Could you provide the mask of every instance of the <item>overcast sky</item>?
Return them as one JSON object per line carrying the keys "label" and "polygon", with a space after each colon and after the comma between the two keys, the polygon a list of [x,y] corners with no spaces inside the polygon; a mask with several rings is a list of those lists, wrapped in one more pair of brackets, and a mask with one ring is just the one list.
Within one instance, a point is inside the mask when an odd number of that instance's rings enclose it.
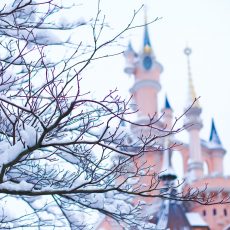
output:
{"label": "overcast sky", "polygon": [[[229,139],[230,121],[230,46],[230,0],[148,0],[144,1],[138,0],[101,0],[101,5],[102,13],[106,15],[106,20],[115,32],[127,24],[132,16],[134,9],[138,9],[143,4],[147,4],[147,9],[148,19],[151,20],[157,17],[162,18],[149,26],[150,37],[157,60],[163,65],[164,69],[161,78],[162,89],[160,93],[160,106],[162,106],[165,94],[166,92],[170,102],[175,112],[175,116],[180,114],[186,105],[187,94],[187,67],[186,58],[183,51],[187,43],[192,48],[191,63],[191,70],[197,96],[201,96],[200,103],[203,109],[202,116],[204,127],[201,132],[201,137],[207,140],[209,136],[212,116],[215,119],[216,127],[222,142],[227,151],[228,156],[225,161],[225,169],[230,162],[230,143]],[[121,95],[127,96],[133,81],[123,72],[124,64],[124,56],[114,57],[93,64],[87,74],[87,82],[90,82],[91,88],[95,95],[104,92],[117,86]],[[128,31],[120,42],[120,44],[127,44],[130,39],[137,53],[142,48],[143,34],[143,28]],[[84,10],[80,11],[88,18],[95,14],[97,0],[87,0],[82,6]],[[140,24],[144,21],[144,14],[142,10],[137,16],[135,23]],[[104,36],[108,36],[105,32]]]}

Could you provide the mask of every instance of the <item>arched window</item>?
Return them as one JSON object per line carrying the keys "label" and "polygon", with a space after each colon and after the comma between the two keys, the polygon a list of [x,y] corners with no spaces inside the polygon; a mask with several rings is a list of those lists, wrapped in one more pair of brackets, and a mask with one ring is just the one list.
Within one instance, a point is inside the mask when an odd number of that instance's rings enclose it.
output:
{"label": "arched window", "polygon": [[213,212],[214,217],[217,213],[216,209],[214,207]]}
{"label": "arched window", "polygon": [[228,210],[224,209],[224,216],[227,216],[227,211]]}

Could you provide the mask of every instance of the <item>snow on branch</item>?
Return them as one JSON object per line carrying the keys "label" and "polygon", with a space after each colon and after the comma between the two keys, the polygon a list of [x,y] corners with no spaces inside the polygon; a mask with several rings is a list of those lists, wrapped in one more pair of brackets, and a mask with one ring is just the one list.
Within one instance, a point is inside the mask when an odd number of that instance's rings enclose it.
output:
{"label": "snow on branch", "polygon": [[[41,225],[45,228],[84,229],[91,228],[96,222],[88,222],[89,216],[97,216],[106,215],[125,227],[153,228],[152,224],[146,222],[141,213],[144,203],[135,201],[136,197],[163,198],[179,200],[190,200],[204,204],[219,202],[209,198],[204,200],[201,195],[205,192],[198,189],[193,193],[190,189],[186,194],[178,193],[172,197],[170,192],[173,188],[169,186],[162,192],[162,183],[157,165],[145,160],[145,156],[150,152],[163,153],[162,141],[165,137],[169,137],[183,130],[185,127],[168,129],[160,125],[162,117],[147,117],[144,123],[135,122],[133,116],[138,111],[133,111],[130,107],[130,100],[122,99],[118,94],[117,90],[111,90],[101,99],[93,98],[89,92],[81,86],[81,79],[85,77],[85,71],[101,59],[114,56],[124,52],[120,50],[108,52],[108,47],[118,41],[121,36],[129,30],[138,27],[133,25],[134,19],[142,7],[134,13],[128,24],[115,35],[111,33],[108,39],[102,37],[105,26],[105,17],[101,15],[100,2],[98,0],[98,10],[93,20],[89,23],[82,17],[70,22],[65,16],[73,6],[61,5],[61,1],[47,0],[38,1],[30,0],[0,1],[0,147],[0,211],[0,228],[27,227],[35,228]],[[5,205],[11,198],[16,202],[26,204],[26,211],[15,219],[4,215],[4,207],[9,215],[9,205]],[[89,41],[72,42],[71,37],[75,32],[80,36],[82,31],[78,30],[83,25],[87,27],[90,32]],[[27,219],[33,215],[33,223]],[[174,147],[178,144],[173,142],[170,148]],[[222,202],[228,202],[227,196]],[[81,213],[81,218],[75,215]]]}

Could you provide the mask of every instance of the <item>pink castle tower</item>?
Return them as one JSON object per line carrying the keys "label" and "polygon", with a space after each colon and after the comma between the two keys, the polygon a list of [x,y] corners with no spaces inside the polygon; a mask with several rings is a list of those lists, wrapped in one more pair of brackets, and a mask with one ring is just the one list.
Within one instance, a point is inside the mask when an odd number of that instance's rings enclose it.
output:
{"label": "pink castle tower", "polygon": [[[187,57],[188,67],[188,72],[189,80],[188,78],[189,86],[188,103],[188,107],[184,110],[187,111],[185,115],[186,118],[185,123],[185,127],[187,127],[187,129],[189,136],[189,160],[187,164],[188,166],[188,176],[190,180],[195,180],[203,177],[203,163],[201,150],[200,139],[200,131],[203,126],[202,123],[200,116],[202,110],[199,104],[196,100],[196,95],[192,80],[190,68],[190,61],[189,57],[191,53],[191,49],[187,47],[184,51]],[[193,104],[192,108],[189,107]],[[195,101],[194,105],[193,103],[194,101]]]}
{"label": "pink castle tower", "polygon": [[[206,197],[211,196],[219,202],[228,196],[230,189],[230,177],[223,177],[223,160],[226,152],[221,143],[215,127],[214,121],[212,120],[210,136],[209,141],[200,140],[200,131],[203,125],[200,116],[202,110],[197,100],[191,109],[186,114],[185,124],[189,135],[189,156],[186,181],[186,186],[197,188],[200,190],[205,189],[203,195]],[[221,230],[226,229],[230,229],[230,207],[226,204],[206,206],[191,202],[187,208],[188,211],[192,213],[199,213],[210,229]],[[189,94],[188,107],[195,101],[196,96],[191,76],[190,65],[190,61],[191,49],[187,48],[186,47],[185,52],[188,62],[189,90]],[[204,175],[204,164],[207,164],[208,171],[207,175]],[[224,192],[220,192],[222,188]]]}
{"label": "pink castle tower", "polygon": [[160,80],[160,75],[163,69],[160,63],[157,61],[152,48],[149,37],[148,28],[146,25],[144,28],[144,39],[143,48],[140,54],[136,54],[133,49],[130,42],[127,50],[124,54],[126,59],[126,63],[125,72],[129,74],[134,74],[135,82],[133,86],[130,91],[133,96],[134,102],[138,107],[138,115],[141,117],[151,117],[155,115],[157,118],[158,106],[158,93],[161,89]]}
{"label": "pink castle tower", "polygon": [[[189,139],[189,143],[185,143],[175,150],[179,151],[183,160],[184,175],[185,181],[183,189],[185,191],[191,187],[203,191],[202,197],[212,197],[218,201],[220,201],[230,194],[230,178],[223,175],[223,161],[226,152],[221,143],[214,121],[212,120],[209,140],[205,141],[200,138],[200,131],[203,126],[201,118],[202,109],[197,100],[191,73],[190,64],[191,48],[186,48],[184,52],[187,58],[188,66],[188,100],[185,109],[185,119],[184,123]],[[166,96],[164,108],[161,111],[164,115],[160,121],[156,120],[159,118],[158,103],[158,94],[161,88],[160,78],[163,68],[156,58],[151,44],[147,24],[144,28],[144,39],[143,46],[139,54],[135,52],[130,42],[127,49],[124,53],[126,64],[124,72],[134,77],[134,83],[130,91],[133,96],[133,103],[138,111],[137,114],[137,122],[144,123],[153,117],[156,121],[156,125],[160,128],[164,127],[167,130],[171,130],[173,119],[173,111]],[[193,202],[164,201],[157,199],[146,199],[147,202],[155,207],[152,217],[149,222],[156,224],[156,229],[187,229],[202,230],[206,229],[215,230],[230,230],[230,204],[204,205]],[[145,153],[144,160],[150,165],[156,165],[153,172],[165,172],[160,175],[164,185],[173,184],[176,177],[171,160],[174,151],[167,150],[167,146],[175,141],[177,137],[171,136],[158,143],[158,145],[164,146],[166,150],[152,149]],[[124,229],[106,218],[98,225],[97,229],[109,230],[110,229]],[[138,136],[139,128],[131,127],[132,133]],[[204,165],[207,166],[208,173],[204,173]],[[148,183],[148,181],[143,181],[143,183]],[[146,134],[149,131],[145,130]]]}
{"label": "pink castle tower", "polygon": [[[159,115],[158,108],[158,94],[161,89],[160,78],[163,68],[161,64],[157,60],[152,47],[150,40],[149,33],[147,25],[144,26],[143,47],[138,55],[133,49],[131,43],[129,43],[128,48],[124,53],[126,64],[124,71],[128,74],[133,75],[134,79],[134,83],[130,90],[133,97],[132,99],[134,106],[137,111],[137,118],[136,123],[144,124],[149,122],[150,118],[156,121],[156,127],[162,128],[164,125],[161,121],[157,121]],[[160,171],[162,164],[162,151],[157,151],[152,149],[141,158],[141,162],[146,161],[148,165],[147,166],[155,165],[153,173],[156,171]],[[142,133],[149,135],[149,130],[141,128],[136,126],[132,126],[131,129],[133,134],[137,136]],[[151,131],[151,135],[158,134],[157,129]],[[170,113],[168,110],[168,118],[164,117],[169,121]],[[148,183],[147,181],[143,181],[143,183]]]}

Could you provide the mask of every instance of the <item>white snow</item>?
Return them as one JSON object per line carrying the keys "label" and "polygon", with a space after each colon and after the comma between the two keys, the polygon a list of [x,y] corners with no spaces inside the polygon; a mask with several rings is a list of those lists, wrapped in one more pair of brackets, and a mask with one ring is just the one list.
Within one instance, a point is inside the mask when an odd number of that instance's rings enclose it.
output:
{"label": "white snow", "polygon": [[0,189],[4,189],[14,191],[29,191],[33,189],[34,185],[22,180],[20,183],[15,183],[8,181],[5,182],[0,184]]}
{"label": "white snow", "polygon": [[0,165],[5,164],[7,164],[15,160],[24,149],[25,151],[25,149],[22,143],[21,142],[17,142],[16,144],[12,146],[8,146],[8,148],[4,150],[4,151],[0,153],[1,160]]}
{"label": "white snow", "polygon": [[187,211],[186,216],[188,220],[190,225],[193,226],[208,226],[208,225],[203,219],[200,215],[199,213],[192,212],[188,212]]}
{"label": "white snow", "polygon": [[[28,205],[29,204],[21,199],[20,199],[10,196],[4,196],[4,198],[1,194],[0,199],[0,213],[1,225],[1,229],[22,229],[17,226],[19,226],[25,224],[29,225],[34,223],[37,219],[35,214],[33,214],[34,210]],[[37,227],[33,227],[32,230],[38,229]],[[29,215],[30,218],[26,217],[25,214]]]}
{"label": "white snow", "polygon": [[31,203],[32,207],[36,209],[41,209],[45,207],[48,203],[47,199],[39,197],[40,198],[38,198]]}
{"label": "white snow", "polygon": [[28,110],[29,109],[25,107],[20,105],[9,99],[4,95],[0,94],[0,101],[3,101],[11,105],[13,105],[13,106],[23,110],[24,111],[26,111],[31,112]]}
{"label": "white snow", "polygon": [[[11,66],[10,66],[3,72],[0,72],[0,92],[4,90],[6,90],[10,88],[13,84],[15,80],[15,76],[13,74],[13,68],[14,68],[12,64]],[[0,70],[1,71],[1,68]]]}
{"label": "white snow", "polygon": [[23,129],[19,130],[20,136],[23,142],[25,142],[26,146],[32,147],[33,146],[36,144],[37,138],[38,133],[35,128],[29,125],[27,125],[25,124]]}
{"label": "white snow", "polygon": [[67,29],[65,28],[71,28],[75,25],[82,25],[86,23],[84,19],[82,18],[77,19],[77,20],[75,19],[74,21],[70,18],[67,17],[67,15],[62,14],[58,19],[57,23],[55,24],[59,27]]}

